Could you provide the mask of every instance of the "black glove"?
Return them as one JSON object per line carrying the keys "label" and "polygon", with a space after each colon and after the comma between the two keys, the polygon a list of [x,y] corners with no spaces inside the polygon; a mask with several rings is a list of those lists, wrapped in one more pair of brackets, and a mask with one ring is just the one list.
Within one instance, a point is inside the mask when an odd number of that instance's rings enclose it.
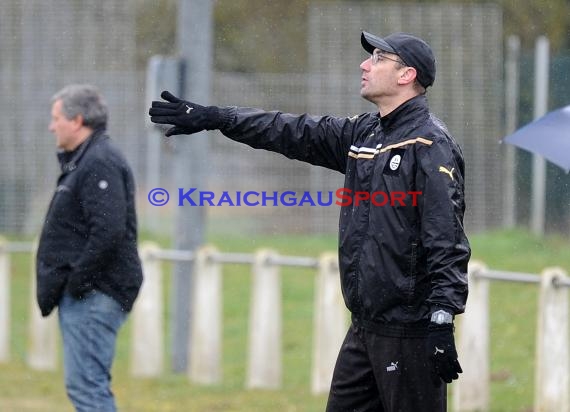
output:
{"label": "black glove", "polygon": [[432,377],[435,385],[439,386],[442,380],[447,383],[451,383],[453,380],[458,378],[458,374],[463,372],[458,361],[458,357],[455,346],[453,324],[441,325],[429,325],[426,347],[427,353],[432,369]]}
{"label": "black glove", "polygon": [[204,106],[177,98],[168,91],[163,91],[160,97],[168,102],[158,101],[153,101],[149,113],[152,122],[160,124],[174,125],[166,131],[165,135],[169,136],[183,134],[191,134],[199,132],[203,130],[211,130],[219,128],[221,125],[220,109],[215,106]]}

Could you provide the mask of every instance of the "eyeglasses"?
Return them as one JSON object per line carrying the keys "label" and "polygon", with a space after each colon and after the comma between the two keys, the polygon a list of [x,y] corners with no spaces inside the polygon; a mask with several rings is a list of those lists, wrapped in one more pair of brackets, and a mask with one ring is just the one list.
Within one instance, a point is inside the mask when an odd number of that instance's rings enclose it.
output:
{"label": "eyeglasses", "polygon": [[372,53],[370,58],[372,62],[373,66],[374,65],[384,60],[389,60],[395,62],[404,66],[406,66],[406,64],[400,59],[394,59],[386,56],[386,54],[377,49]]}

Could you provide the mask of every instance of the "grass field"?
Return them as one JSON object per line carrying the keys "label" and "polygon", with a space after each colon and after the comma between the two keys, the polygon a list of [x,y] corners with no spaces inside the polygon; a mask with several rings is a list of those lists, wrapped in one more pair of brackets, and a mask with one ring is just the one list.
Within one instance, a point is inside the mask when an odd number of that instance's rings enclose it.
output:
{"label": "grass field", "polygon": [[[282,269],[283,301],[283,389],[276,391],[244,390],[247,356],[247,327],[250,293],[250,280],[247,266],[227,265],[224,269],[223,383],[217,386],[202,386],[190,383],[186,376],[166,372],[158,379],[136,379],[129,376],[129,350],[130,322],[121,330],[114,369],[114,389],[120,411],[323,411],[326,400],[326,396],[314,396],[310,394],[311,343],[313,312],[314,272],[307,269]],[[538,290],[536,285],[525,285],[494,281],[491,287],[491,332],[492,412],[530,411],[533,403],[533,373],[536,313]],[[25,255],[15,255],[12,262],[11,309],[11,362],[0,365],[0,411],[73,411],[64,394],[61,366],[57,372],[36,372],[26,367],[29,296],[29,258]],[[474,259],[482,260],[493,269],[538,273],[547,266],[559,266],[570,270],[570,241],[557,237],[538,239],[523,231],[503,231],[470,237]],[[269,247],[285,255],[318,256],[322,251],[336,251],[336,237],[276,236],[245,238],[223,236],[210,238],[210,242],[224,252],[250,252],[262,247]],[[170,358],[168,352],[164,357],[167,366]]]}

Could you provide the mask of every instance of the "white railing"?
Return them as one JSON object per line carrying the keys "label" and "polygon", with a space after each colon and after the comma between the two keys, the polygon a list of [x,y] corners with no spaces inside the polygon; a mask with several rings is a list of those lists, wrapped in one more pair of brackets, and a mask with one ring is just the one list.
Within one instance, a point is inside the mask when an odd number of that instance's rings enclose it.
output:
{"label": "white railing", "polygon": [[490,351],[489,282],[495,280],[538,284],[540,288],[537,314],[535,388],[535,410],[543,412],[569,411],[569,382],[568,378],[570,371],[569,344],[568,287],[570,283],[565,271],[559,268],[546,268],[541,275],[490,270],[482,262],[472,262],[469,266],[469,296],[465,313],[460,318],[458,325],[458,350],[464,373],[453,386],[453,409],[457,412],[489,411],[490,393]]}
{"label": "white railing", "polygon": [[[336,357],[347,330],[348,317],[340,289],[338,264],[335,254],[325,253],[318,258],[283,256],[271,250],[258,250],[255,254],[221,253],[211,245],[200,248],[196,253],[161,249],[154,243],[146,242],[141,245],[140,254],[143,265],[144,281],[131,315],[132,324],[130,371],[134,377],[159,377],[164,370],[163,301],[163,261],[189,261],[194,263],[192,295],[190,300],[192,319],[192,341],[188,348],[189,364],[188,376],[191,381],[204,384],[215,384],[221,381],[222,293],[222,265],[230,263],[251,265],[252,284],[249,325],[247,379],[245,387],[275,389],[281,387],[282,363],[281,267],[287,266],[311,268],[317,271],[316,277],[311,390],[314,394],[326,393],[329,388]],[[54,370],[57,366],[57,319],[53,314],[46,318],[41,318],[35,299],[35,288],[31,287],[30,343],[27,360],[31,369]],[[11,246],[0,244],[0,292],[10,290],[10,252],[34,252],[34,244]],[[9,299],[1,299],[0,304],[0,363],[9,361]],[[35,286],[35,259],[32,257],[31,284]]]}
{"label": "white railing", "polygon": [[[215,384],[221,381],[222,291],[222,265],[229,263],[250,265],[252,278],[246,387],[275,389],[281,386],[282,365],[281,292],[280,268],[284,266],[306,267],[318,270],[316,277],[311,388],[313,393],[327,393],[335,360],[347,328],[347,316],[339,286],[339,276],[336,254],[327,253],[318,258],[282,256],[271,250],[258,250],[255,254],[222,253],[210,245],[202,248],[195,253],[160,249],[156,244],[145,242],[140,249],[144,273],[144,282],[132,313],[131,357],[130,361],[131,375],[139,377],[159,377],[163,372],[164,345],[163,326],[163,261],[190,261],[194,263],[193,295],[189,303],[193,313],[188,376],[191,381],[206,384]],[[535,390],[535,410],[556,412],[569,410],[569,394],[570,381],[568,289],[570,281],[563,270],[558,268],[545,269],[541,275],[490,270],[481,261],[469,264],[469,297],[465,313],[457,319],[457,346],[464,373],[452,386],[454,411],[489,411],[490,395],[490,361],[489,282],[497,280],[538,284],[540,288],[537,315]],[[56,317],[41,318],[35,302],[35,290],[32,286],[30,297],[31,312],[28,363],[31,368],[54,370],[57,366]],[[9,361],[10,277],[10,253],[33,253],[34,244],[10,243],[0,240],[0,363]],[[35,284],[34,262],[32,258],[31,280]]]}

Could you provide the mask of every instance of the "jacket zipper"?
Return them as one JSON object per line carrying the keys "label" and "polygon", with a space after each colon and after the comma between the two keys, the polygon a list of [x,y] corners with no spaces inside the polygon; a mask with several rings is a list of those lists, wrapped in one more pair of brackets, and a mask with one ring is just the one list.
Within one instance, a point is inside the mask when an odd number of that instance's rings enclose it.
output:
{"label": "jacket zipper", "polygon": [[418,242],[414,240],[411,245],[412,249],[411,248],[410,267],[409,280],[408,301],[408,305],[413,301],[413,297],[415,288],[416,274],[417,252]]}

